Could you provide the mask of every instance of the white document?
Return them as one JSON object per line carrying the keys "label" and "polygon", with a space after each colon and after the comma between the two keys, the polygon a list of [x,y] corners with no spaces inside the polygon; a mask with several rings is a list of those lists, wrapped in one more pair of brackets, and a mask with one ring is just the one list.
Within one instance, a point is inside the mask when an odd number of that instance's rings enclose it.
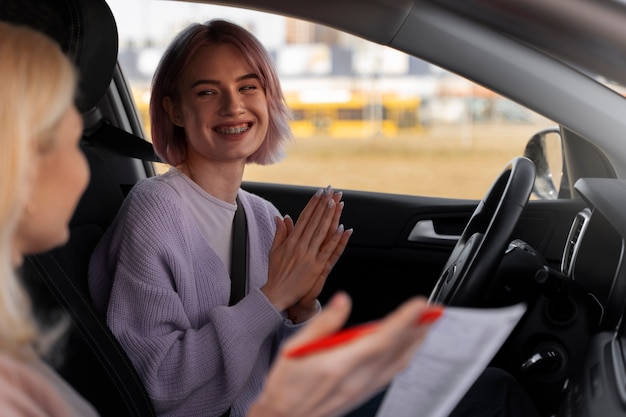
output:
{"label": "white document", "polygon": [[387,392],[376,417],[447,417],[480,375],[503,344],[526,310],[525,305],[519,304],[509,307],[490,309],[482,309],[446,307],[442,316],[431,328],[408,368],[396,376]]}

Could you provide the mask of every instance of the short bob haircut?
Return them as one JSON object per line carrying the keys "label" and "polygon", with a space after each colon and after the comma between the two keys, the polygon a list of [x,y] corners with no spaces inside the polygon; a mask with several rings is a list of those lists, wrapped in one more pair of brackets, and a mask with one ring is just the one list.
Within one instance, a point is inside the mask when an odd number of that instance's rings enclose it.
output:
{"label": "short bob haircut", "polygon": [[280,161],[284,156],[284,146],[293,138],[289,123],[291,115],[286,103],[276,71],[269,55],[260,42],[250,32],[235,24],[224,20],[217,19],[201,24],[192,24],[178,34],[169,46],[160,61],[153,78],[150,105],[151,135],[156,152],[163,161],[173,166],[178,166],[187,159],[187,142],[184,129],[173,124],[163,106],[164,97],[170,97],[174,102],[178,101],[177,85],[191,58],[200,47],[230,43],[239,49],[250,66],[258,75],[265,92],[268,105],[269,123],[267,133],[260,148],[248,158],[248,163],[267,165]]}

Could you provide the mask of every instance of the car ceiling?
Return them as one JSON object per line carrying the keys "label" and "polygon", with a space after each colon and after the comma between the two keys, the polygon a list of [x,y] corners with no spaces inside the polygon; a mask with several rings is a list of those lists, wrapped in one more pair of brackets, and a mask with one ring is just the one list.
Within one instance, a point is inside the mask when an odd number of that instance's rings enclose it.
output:
{"label": "car ceiling", "polygon": [[622,2],[601,0],[535,0],[513,1],[479,0],[433,0],[433,2],[480,22],[514,38],[561,58],[591,73],[597,74],[626,86],[626,4]]}
{"label": "car ceiling", "polygon": [[323,24],[408,53],[471,80],[538,112],[592,142],[605,153],[619,178],[626,178],[626,149],[623,145],[623,137],[626,130],[626,102],[621,95],[607,88],[598,88],[597,82],[583,74],[580,70],[599,72],[608,78],[626,83],[626,27],[622,5],[604,0],[447,0],[318,0],[314,2],[273,0],[223,0],[203,2],[281,14]]}
{"label": "car ceiling", "polygon": [[[410,15],[418,13],[428,3],[437,5],[490,27],[519,41],[532,45],[588,71],[598,74],[626,86],[626,3],[613,0],[398,0],[319,0],[314,2],[269,0],[204,1],[204,2],[278,13],[325,24],[354,34],[380,44],[393,46],[394,39],[405,23],[411,24]],[[355,16],[346,20],[345,16]]]}

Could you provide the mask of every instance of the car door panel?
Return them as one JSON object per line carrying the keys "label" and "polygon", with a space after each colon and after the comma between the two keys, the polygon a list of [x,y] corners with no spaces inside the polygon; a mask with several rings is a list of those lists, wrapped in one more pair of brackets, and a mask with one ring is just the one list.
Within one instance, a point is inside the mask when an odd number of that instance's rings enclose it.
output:
{"label": "car door panel", "polygon": [[[435,284],[462,230],[476,206],[477,201],[398,195],[346,190],[343,197],[345,208],[341,220],[345,227],[355,230],[343,255],[326,282],[324,290],[320,298],[323,303],[336,291],[343,290],[351,294],[354,302],[352,320],[360,322],[380,317],[411,296],[418,294],[428,296]],[[520,221],[513,237],[523,240],[545,256],[548,263],[558,266],[565,240],[569,231],[571,220],[584,204],[578,200],[561,201],[531,201]],[[273,202],[282,214],[289,214],[295,219],[315,191],[314,187],[296,186],[246,182],[244,188]]]}

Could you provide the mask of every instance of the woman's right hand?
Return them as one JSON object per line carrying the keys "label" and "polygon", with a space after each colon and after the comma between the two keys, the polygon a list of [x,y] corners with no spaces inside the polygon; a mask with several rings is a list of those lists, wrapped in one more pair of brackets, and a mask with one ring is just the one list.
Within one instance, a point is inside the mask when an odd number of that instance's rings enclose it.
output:
{"label": "woman's right hand", "polygon": [[[351,231],[339,226],[339,220],[343,205],[340,194],[329,188],[318,191],[310,200],[301,213],[295,225],[289,217],[276,219],[276,233],[269,257],[268,282],[260,289],[280,312],[299,304],[304,309],[313,305],[321,289],[330,270],[345,248]],[[294,321],[299,322],[309,318],[308,315]],[[301,305],[302,299],[307,305]]]}
{"label": "woman's right hand", "polygon": [[428,306],[424,297],[412,298],[380,322],[376,330],[348,343],[302,357],[289,357],[285,352],[339,330],[348,318],[351,306],[350,298],[346,294],[338,293],[317,317],[284,344],[275,363],[272,367],[262,393],[248,413],[248,417],[333,417],[341,415],[361,404],[388,384],[397,373],[406,367],[425,337],[430,325],[415,325]]}

